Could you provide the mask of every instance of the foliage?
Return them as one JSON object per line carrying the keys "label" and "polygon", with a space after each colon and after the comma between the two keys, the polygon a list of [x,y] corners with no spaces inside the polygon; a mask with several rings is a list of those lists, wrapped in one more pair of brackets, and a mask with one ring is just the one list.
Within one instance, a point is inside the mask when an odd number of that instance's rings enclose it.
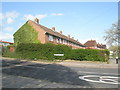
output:
{"label": "foliage", "polygon": [[[3,56],[10,57],[20,58],[27,59],[34,59],[39,60],[37,59],[48,60],[54,60],[56,58],[60,60],[61,59],[65,59],[63,60],[67,59],[76,60],[84,61],[82,60],[91,61],[108,61],[109,53],[109,51],[107,50],[103,50],[87,49],[73,49],[65,45],[61,45],[47,44],[42,44],[38,43],[40,44],[30,43],[22,43],[18,45],[17,45],[15,49],[15,53],[14,51],[13,53],[9,51],[9,48],[4,49],[4,53]],[[55,57],[54,54],[64,54],[64,57]]]}
{"label": "foliage", "polygon": [[110,45],[109,50],[113,52],[111,56],[113,57],[117,57],[119,54],[120,46],[111,46]]}
{"label": "foliage", "polygon": [[[62,58],[65,59],[79,60],[83,61],[81,60],[94,61],[107,61],[109,56],[109,51],[107,50],[103,50],[87,49],[72,49],[69,47],[65,45],[61,45],[47,44],[42,44],[28,43],[25,44],[24,42],[22,45],[22,43],[18,45],[16,49],[16,53],[18,54],[20,58],[35,59],[40,59],[53,60],[55,59],[54,54],[62,54],[66,55]],[[61,57],[57,57],[57,59],[62,59]]]}
{"label": "foliage", "polygon": [[14,52],[10,52],[10,46],[6,46],[8,47],[2,47],[2,56],[5,57],[16,58],[20,58],[17,56],[19,55]]}
{"label": "foliage", "polygon": [[[73,51],[72,49],[71,58],[71,59],[75,60],[79,60],[84,61],[82,60],[91,61],[105,61],[105,53],[108,53],[104,51],[106,50],[102,50],[88,49],[74,49]],[[107,58],[107,60],[108,60],[108,59]]]}
{"label": "foliage", "polygon": [[40,43],[40,41],[38,39],[38,32],[37,32],[32,28],[33,27],[28,24],[26,22],[18,31],[14,33],[14,44],[17,45],[21,43]]}
{"label": "foliage", "polygon": [[[27,43],[25,44],[19,44],[16,49],[16,53],[18,53],[21,58],[37,59],[42,59],[53,60],[55,58],[54,55],[54,54],[58,53],[61,54],[59,53],[64,54],[65,54],[64,59],[67,59],[68,57],[68,52],[70,52],[71,48],[67,46],[63,45],[59,45],[49,44],[39,44],[31,43]],[[57,59],[62,59],[60,57]]]}

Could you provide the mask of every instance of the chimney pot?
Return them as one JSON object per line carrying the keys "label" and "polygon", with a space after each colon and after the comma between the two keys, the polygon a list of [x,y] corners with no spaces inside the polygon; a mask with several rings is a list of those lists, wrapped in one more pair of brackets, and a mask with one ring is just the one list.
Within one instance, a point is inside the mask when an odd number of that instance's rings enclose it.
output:
{"label": "chimney pot", "polygon": [[39,19],[37,18],[35,18],[34,21],[35,22],[39,24]]}
{"label": "chimney pot", "polygon": [[62,34],[62,31],[59,32]]}
{"label": "chimney pot", "polygon": [[51,29],[55,31],[55,27],[51,27],[53,28]]}
{"label": "chimney pot", "polygon": [[70,35],[68,35],[68,38],[70,38]]}

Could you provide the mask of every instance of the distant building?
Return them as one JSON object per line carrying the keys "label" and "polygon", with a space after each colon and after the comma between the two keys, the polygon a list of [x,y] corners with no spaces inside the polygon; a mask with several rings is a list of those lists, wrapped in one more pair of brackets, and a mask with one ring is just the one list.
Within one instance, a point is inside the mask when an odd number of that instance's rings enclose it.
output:
{"label": "distant building", "polygon": [[87,47],[85,48],[92,49],[106,49],[106,45],[97,43],[96,40],[88,40],[84,45]]}
{"label": "distant building", "polygon": [[0,40],[0,45],[3,46],[13,45],[15,43],[4,41]]}
{"label": "distant building", "polygon": [[98,42],[97,47],[97,48],[104,49],[106,49],[106,45],[104,44],[99,44]]}
{"label": "distant building", "polygon": [[[63,35],[62,31],[58,32],[55,30],[55,27],[52,27],[51,29],[44,26],[40,24],[39,25],[39,21],[37,18],[33,21],[29,20],[25,23],[31,26],[29,27],[32,27],[34,31],[35,30],[37,33],[38,31],[38,38],[37,38],[40,42],[41,43],[43,44],[48,43],[59,44],[63,44],[71,47],[75,49],[78,48],[83,48],[86,46],[82,44],[79,42],[80,41],[74,39],[74,37],[71,38],[69,34],[68,36]],[[19,38],[21,37],[16,37],[19,35],[19,31],[20,31],[19,29],[16,33],[15,31],[14,38],[14,43],[18,43],[19,44],[21,42],[23,42],[19,40],[24,37]],[[24,33],[25,35],[24,31],[28,29],[23,27],[24,25],[20,28],[23,28],[24,29],[22,35],[23,36],[24,35],[25,37]],[[31,43],[33,42],[36,43],[34,41],[31,41]],[[30,35],[29,37],[31,37]]]}

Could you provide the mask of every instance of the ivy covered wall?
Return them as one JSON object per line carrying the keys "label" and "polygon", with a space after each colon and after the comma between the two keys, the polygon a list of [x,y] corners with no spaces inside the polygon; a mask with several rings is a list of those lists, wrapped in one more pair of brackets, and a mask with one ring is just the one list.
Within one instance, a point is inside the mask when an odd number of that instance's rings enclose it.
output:
{"label": "ivy covered wall", "polygon": [[14,44],[17,45],[21,43],[40,43],[40,41],[38,39],[38,32],[33,29],[32,26],[28,25],[30,24],[25,23],[19,30],[15,32],[13,36],[14,36]]}

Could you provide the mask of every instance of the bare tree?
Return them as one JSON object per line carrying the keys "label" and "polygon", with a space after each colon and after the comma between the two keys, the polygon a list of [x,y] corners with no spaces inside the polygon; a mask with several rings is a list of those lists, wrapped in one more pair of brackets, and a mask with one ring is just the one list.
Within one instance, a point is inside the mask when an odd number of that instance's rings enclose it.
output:
{"label": "bare tree", "polygon": [[113,56],[117,56],[120,57],[120,20],[118,20],[118,23],[112,24],[112,27],[106,31],[105,30],[106,36],[105,34],[104,38],[107,42],[109,45],[109,50],[112,51],[113,51]]}
{"label": "bare tree", "polygon": [[117,47],[120,42],[119,37],[120,39],[120,21],[119,19],[118,23],[112,24],[112,27],[106,31],[105,30],[106,35],[104,37],[105,41],[107,41],[107,42],[110,46],[117,45]]}

